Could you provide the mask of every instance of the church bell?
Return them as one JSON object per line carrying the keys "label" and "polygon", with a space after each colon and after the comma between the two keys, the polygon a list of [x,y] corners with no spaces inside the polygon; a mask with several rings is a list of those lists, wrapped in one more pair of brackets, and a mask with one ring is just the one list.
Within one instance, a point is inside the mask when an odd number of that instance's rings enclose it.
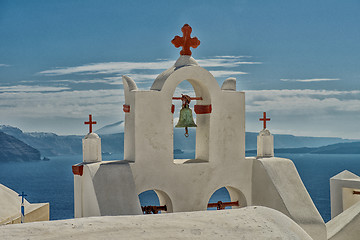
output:
{"label": "church bell", "polygon": [[183,103],[182,108],[180,111],[179,121],[175,127],[178,128],[186,127],[185,128],[185,137],[187,137],[189,136],[188,131],[188,127],[197,127],[193,119],[192,112],[193,111],[189,108],[190,98],[190,97],[186,95],[183,95]]}

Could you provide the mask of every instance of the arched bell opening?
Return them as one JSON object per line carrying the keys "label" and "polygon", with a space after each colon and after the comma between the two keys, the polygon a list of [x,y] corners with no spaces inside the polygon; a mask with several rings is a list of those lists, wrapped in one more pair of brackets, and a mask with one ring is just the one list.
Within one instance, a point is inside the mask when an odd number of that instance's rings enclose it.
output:
{"label": "arched bell opening", "polygon": [[153,214],[166,213],[173,212],[173,209],[171,200],[168,195],[164,192],[160,190],[148,190],[139,194],[139,198],[141,207],[144,214]]}
{"label": "arched bell opening", "polygon": [[194,111],[195,100],[190,100],[189,106],[187,110],[187,114],[183,114],[185,110],[182,110],[182,105],[183,101],[179,99],[173,99],[176,98],[180,98],[183,94],[192,97],[196,97],[195,92],[192,85],[188,81],[184,81],[179,84],[175,90],[173,97],[172,103],[174,107],[173,120],[173,143],[174,159],[195,159],[196,145],[196,131],[197,127],[188,126],[188,136],[186,137],[185,128],[180,126],[191,122],[196,124],[196,115]]}
{"label": "arched bell opening", "polygon": [[235,188],[230,186],[226,186],[218,189],[213,193],[208,202],[207,210],[215,210],[232,209],[239,208],[247,206],[247,202],[245,197],[243,193],[239,190]]}
{"label": "arched bell opening", "polygon": [[[172,104],[172,110],[174,115],[173,120],[173,124],[174,128],[173,132],[174,162],[177,163],[204,162],[209,162],[209,134],[211,107],[210,95],[205,86],[203,86],[201,82],[189,79],[179,83],[174,91]],[[187,126],[182,124],[184,119],[188,119],[191,114],[196,127],[188,126],[188,137],[184,136],[186,132],[185,128],[181,126]],[[179,99],[183,95],[188,95],[187,99],[191,98],[189,105],[190,110],[184,108],[184,99]],[[177,126],[180,127],[178,130]],[[185,109],[187,114],[185,114]]]}

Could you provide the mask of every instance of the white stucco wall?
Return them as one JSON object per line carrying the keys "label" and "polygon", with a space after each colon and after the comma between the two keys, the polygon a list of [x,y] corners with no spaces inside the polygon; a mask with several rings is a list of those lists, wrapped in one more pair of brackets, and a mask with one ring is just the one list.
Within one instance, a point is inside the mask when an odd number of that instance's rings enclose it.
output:
{"label": "white stucco wall", "polygon": [[101,140],[97,134],[95,133],[88,133],[84,138],[82,141],[83,142],[82,147],[83,145],[83,161],[86,162],[99,162],[102,160],[101,147]]}
{"label": "white stucco wall", "polygon": [[343,187],[342,189],[343,201],[343,207],[344,211],[352,206],[357,203],[360,202],[360,195],[354,194],[353,193],[354,191],[359,192],[360,192],[360,189],[352,188],[347,188]]}
{"label": "white stucco wall", "polygon": [[253,166],[252,193],[252,205],[259,205],[269,207],[277,210],[287,215],[296,222],[314,239],[322,240],[326,239],[326,229],[325,224],[301,180],[301,179],[292,161],[288,159],[278,158],[272,157],[274,158],[251,158],[254,162]]}
{"label": "white stucco wall", "polygon": [[345,210],[350,207],[356,202],[360,201],[359,195],[352,195],[354,190],[360,189],[360,177],[346,170],[336,175],[330,179],[330,187],[331,209],[331,217],[334,218]]}
{"label": "white stucco wall", "polygon": [[326,223],[327,231],[329,240],[358,240],[360,235],[360,202],[358,202]]}
{"label": "white stucco wall", "polygon": [[273,157],[274,155],[274,138],[273,136],[268,129],[262,129],[257,137],[257,157]]}
{"label": "white stucco wall", "polygon": [[142,213],[138,196],[135,191],[134,178],[130,169],[129,163],[126,161],[109,161],[87,164],[83,164],[83,175],[81,176],[75,175],[74,180],[75,217],[104,216],[125,215],[142,214]]}

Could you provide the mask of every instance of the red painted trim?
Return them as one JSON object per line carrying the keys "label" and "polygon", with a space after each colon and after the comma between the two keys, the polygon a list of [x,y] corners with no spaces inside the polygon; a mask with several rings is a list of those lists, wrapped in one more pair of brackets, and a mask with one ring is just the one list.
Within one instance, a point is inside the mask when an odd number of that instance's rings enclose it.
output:
{"label": "red painted trim", "polygon": [[73,165],[72,167],[72,171],[74,175],[77,175],[82,176],[83,174],[83,165]]}
{"label": "red painted trim", "polygon": [[124,103],[123,107],[123,111],[127,113],[131,112],[130,111],[130,105],[125,105]]}
{"label": "red painted trim", "polygon": [[175,105],[173,104],[172,103],[171,112],[174,113],[175,109]]}
{"label": "red painted trim", "polygon": [[209,105],[194,105],[194,110],[196,114],[208,114],[212,112],[212,106],[211,104]]}

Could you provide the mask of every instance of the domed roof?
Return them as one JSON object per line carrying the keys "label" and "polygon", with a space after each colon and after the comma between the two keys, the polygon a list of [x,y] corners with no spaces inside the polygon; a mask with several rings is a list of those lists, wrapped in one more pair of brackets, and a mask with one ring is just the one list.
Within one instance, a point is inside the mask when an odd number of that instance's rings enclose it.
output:
{"label": "domed roof", "polygon": [[199,65],[194,58],[188,55],[181,55],[172,67],[171,67],[160,74],[158,76],[155,80],[151,88],[151,90],[159,90],[159,86],[162,86],[163,82],[165,82],[168,77],[177,70],[183,67],[188,66],[199,66]]}
{"label": "domed roof", "polygon": [[99,137],[96,133],[93,132],[89,133],[83,138],[88,139],[95,138],[93,139],[98,138],[99,138]]}
{"label": "domed roof", "polygon": [[[220,239],[241,239],[245,240],[264,239],[293,239],[310,240],[312,239],[301,227],[288,217],[280,212],[269,208],[252,206],[244,208],[230,210],[185,212],[143,216],[145,215],[133,216],[111,216],[71,219],[59,221],[54,221],[38,223],[20,224],[9,227],[5,226],[0,229],[0,235],[10,239],[19,239],[30,234],[34,238],[40,238],[63,239],[69,236],[76,236],[77,239],[108,239],[117,236],[122,236],[123,239],[142,239],[146,235],[146,239]],[[78,234],[81,228],[81,234]]]}

